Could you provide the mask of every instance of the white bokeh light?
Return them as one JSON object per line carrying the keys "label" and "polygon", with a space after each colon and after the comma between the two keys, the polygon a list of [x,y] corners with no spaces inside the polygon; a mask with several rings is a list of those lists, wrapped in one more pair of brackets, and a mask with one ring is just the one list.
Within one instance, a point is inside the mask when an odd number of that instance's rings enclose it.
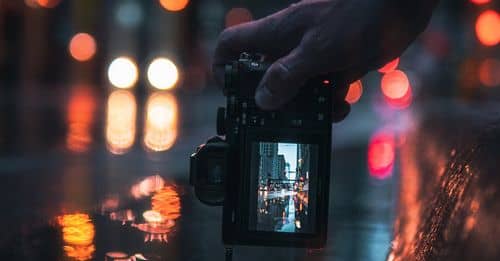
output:
{"label": "white bokeh light", "polygon": [[178,70],[175,64],[170,60],[166,58],[161,57],[153,60],[148,67],[147,74],[148,80],[152,86],[156,88],[161,90],[165,90],[170,89],[174,87],[178,80],[179,76]]}
{"label": "white bokeh light", "polygon": [[118,88],[131,88],[137,82],[138,76],[138,71],[136,63],[130,58],[126,57],[118,57],[112,61],[108,68],[108,78],[112,85]]}

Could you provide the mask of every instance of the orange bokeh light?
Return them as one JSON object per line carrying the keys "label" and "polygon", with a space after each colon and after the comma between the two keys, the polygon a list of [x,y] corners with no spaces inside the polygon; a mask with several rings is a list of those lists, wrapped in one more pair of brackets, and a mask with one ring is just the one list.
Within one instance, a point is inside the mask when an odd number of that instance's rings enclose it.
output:
{"label": "orange bokeh light", "polygon": [[386,101],[388,105],[395,109],[404,109],[410,106],[412,102],[413,99],[412,90],[411,86],[410,86],[404,96],[400,98],[393,99],[385,97],[385,101]]}
{"label": "orange bokeh light", "polygon": [[91,259],[95,250],[93,242],[95,234],[95,228],[88,214],[76,213],[78,214],[70,214],[59,216],[57,219],[58,224],[61,226],[62,230],[64,244],[64,250],[67,256],[82,261]]}
{"label": "orange bokeh light", "polygon": [[92,130],[92,124],[94,120],[94,112],[96,108],[96,103],[94,95],[90,86],[82,85],[75,87],[72,92],[68,104],[68,113],[67,117],[68,127],[68,131],[66,139],[66,147],[73,152],[83,152],[87,151],[92,141],[91,128]]}
{"label": "orange bokeh light", "polygon": [[492,10],[487,10],[482,13],[478,17],[475,25],[476,35],[478,39],[483,45],[488,46],[494,46],[500,42],[500,15],[496,11]]}
{"label": "orange bokeh light", "polygon": [[345,99],[349,104],[353,104],[357,102],[361,97],[363,92],[363,89],[361,80],[357,80],[349,86],[349,89]]}
{"label": "orange bokeh light", "polygon": [[52,8],[58,5],[61,1],[62,0],[37,0],[37,4],[42,7],[47,8]]}
{"label": "orange bokeh light", "polygon": [[253,19],[253,17],[251,13],[248,9],[244,8],[233,8],[226,14],[225,19],[225,27],[229,27],[254,20]]}
{"label": "orange bokeh light", "polygon": [[156,211],[162,215],[164,219],[172,220],[176,220],[180,215],[180,209],[181,209],[179,196],[177,191],[175,187],[171,185],[167,185],[162,189],[154,194],[152,198],[152,210]]}
{"label": "orange bokeh light", "polygon": [[179,11],[185,8],[189,2],[189,0],[159,0],[160,3],[162,7],[169,11]]}
{"label": "orange bokeh light", "polygon": [[368,165],[369,171],[371,176],[378,179],[384,179],[390,176],[393,168],[395,157],[395,138],[393,133],[387,132],[379,132],[372,136],[369,143],[368,148]]}
{"label": "orange bokeh light", "polygon": [[499,85],[500,85],[500,60],[491,58],[488,58],[481,62],[480,66],[479,67],[479,79],[482,84],[488,87],[493,87]]}
{"label": "orange bokeh light", "polygon": [[71,38],[69,45],[69,49],[68,47],[70,53],[73,58],[79,61],[86,61],[92,58],[96,52],[96,43],[94,38],[90,34],[84,33],[79,33]]}
{"label": "orange bokeh light", "polygon": [[409,88],[409,81],[407,76],[404,72],[399,70],[395,70],[386,74],[382,77],[381,84],[382,93],[386,97],[390,99],[397,99],[403,97],[407,92]]}
{"label": "orange bokeh light", "polygon": [[396,69],[399,64],[400,59],[399,57],[395,59],[388,63],[378,70],[381,73],[388,73],[393,71],[396,70]]}
{"label": "orange bokeh light", "polygon": [[491,0],[470,0],[470,2],[478,5],[490,3]]}
{"label": "orange bokeh light", "polygon": [[176,100],[174,96],[168,93],[153,93],[148,99],[146,107],[146,118],[144,132],[144,143],[147,148],[153,151],[165,151],[172,147],[177,137],[178,108]]}
{"label": "orange bokeh light", "polygon": [[181,214],[181,205],[180,198],[175,186],[168,184],[154,194],[151,200],[152,209],[144,212],[143,216],[145,223],[139,224],[133,224],[134,227],[146,233],[145,242],[154,241],[167,242],[168,234],[171,233],[175,226],[177,220]]}
{"label": "orange bokeh light", "polygon": [[131,191],[132,196],[137,199],[149,196],[153,193],[159,191],[164,187],[165,183],[164,179],[161,176],[157,175],[153,175],[155,176],[150,176],[145,178],[138,183],[132,186]]}
{"label": "orange bokeh light", "polygon": [[112,92],[108,99],[107,107],[106,126],[105,137],[106,135],[107,146],[109,151],[114,154],[123,154],[129,150],[132,146],[134,144],[136,131],[136,114],[137,106],[135,96],[130,92],[126,90],[117,90]]}

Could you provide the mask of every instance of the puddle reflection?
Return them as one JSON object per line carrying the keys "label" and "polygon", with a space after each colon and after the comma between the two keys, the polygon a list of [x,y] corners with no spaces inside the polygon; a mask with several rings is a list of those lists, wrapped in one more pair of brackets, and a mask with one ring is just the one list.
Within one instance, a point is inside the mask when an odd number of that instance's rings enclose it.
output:
{"label": "puddle reflection", "polygon": [[145,242],[152,241],[168,242],[168,234],[173,230],[176,221],[180,216],[180,210],[181,208],[179,195],[174,186],[168,185],[154,194],[151,200],[151,205],[152,209],[144,212],[143,216],[145,223],[137,224],[132,225],[138,229],[146,233],[145,238]]}
{"label": "puddle reflection", "polygon": [[153,151],[165,151],[172,147],[177,137],[178,111],[178,107],[176,99],[174,96],[168,93],[159,92],[155,92],[148,97],[146,108],[146,118],[144,130],[144,143],[145,147]]}
{"label": "puddle reflection", "polygon": [[173,232],[175,227],[176,221],[181,215],[181,204],[178,189],[175,185],[166,183],[164,179],[158,175],[154,175],[145,178],[132,185],[130,189],[130,192],[134,202],[147,202],[147,206],[137,207],[133,209],[123,209],[115,208],[115,202],[121,201],[113,197],[104,201],[101,207],[106,215],[105,209],[110,209],[109,213],[109,219],[122,222],[123,225],[128,225],[144,232],[144,242],[150,242],[155,241],[164,242],[168,242],[168,235]]}
{"label": "puddle reflection", "polygon": [[63,240],[65,245],[63,247],[65,254],[69,257],[78,260],[88,260],[92,258],[95,251],[95,246],[93,242],[95,234],[95,228],[88,214],[78,213],[76,214],[70,214],[58,216],[57,221],[62,230]]}
{"label": "puddle reflection", "polygon": [[94,114],[96,107],[96,99],[91,87],[87,85],[78,85],[73,87],[67,106],[67,118],[68,130],[66,138],[66,146],[70,151],[77,152],[87,152],[92,141],[91,131],[94,120]]}
{"label": "puddle reflection", "polygon": [[276,192],[259,191],[258,204],[257,222],[259,225],[259,230],[285,232],[302,232],[302,228],[309,228],[308,219],[308,196],[307,192],[298,192],[281,190]]}
{"label": "puddle reflection", "polygon": [[124,90],[115,90],[109,95],[107,105],[106,126],[105,135],[106,137],[107,147],[110,152],[114,154],[125,154],[133,145],[135,140],[136,130],[136,116],[137,106],[135,97],[131,92]]}

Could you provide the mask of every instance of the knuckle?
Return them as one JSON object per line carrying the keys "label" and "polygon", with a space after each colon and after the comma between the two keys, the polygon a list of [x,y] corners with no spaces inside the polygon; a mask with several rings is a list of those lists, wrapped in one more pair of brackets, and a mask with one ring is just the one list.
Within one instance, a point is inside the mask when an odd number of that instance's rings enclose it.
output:
{"label": "knuckle", "polygon": [[219,35],[219,37],[218,42],[219,46],[225,46],[223,47],[230,45],[234,40],[237,33],[237,31],[235,27],[230,27],[226,29]]}

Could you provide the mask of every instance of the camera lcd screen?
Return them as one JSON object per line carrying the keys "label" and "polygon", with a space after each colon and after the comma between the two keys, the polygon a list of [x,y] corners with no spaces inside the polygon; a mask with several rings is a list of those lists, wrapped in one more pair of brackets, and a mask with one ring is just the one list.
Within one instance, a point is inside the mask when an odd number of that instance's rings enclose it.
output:
{"label": "camera lcd screen", "polygon": [[249,230],[256,231],[292,233],[314,233],[315,207],[316,183],[317,177],[318,145],[311,144],[264,142],[252,142],[250,172],[251,178],[250,191]]}

